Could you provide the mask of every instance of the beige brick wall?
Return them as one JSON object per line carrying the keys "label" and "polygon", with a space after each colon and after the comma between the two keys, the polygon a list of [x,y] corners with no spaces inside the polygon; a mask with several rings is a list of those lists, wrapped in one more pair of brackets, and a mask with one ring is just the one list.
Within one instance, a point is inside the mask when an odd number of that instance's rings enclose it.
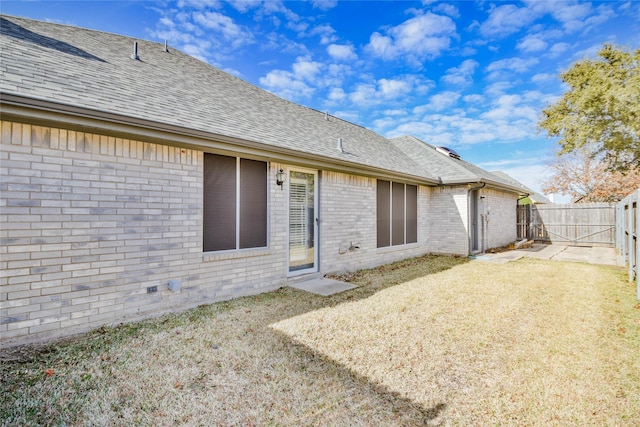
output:
{"label": "beige brick wall", "polygon": [[[432,188],[429,207],[429,211],[433,221],[429,221],[429,248],[432,253],[448,253],[462,255],[468,255],[470,242],[469,191],[469,185]],[[479,249],[483,247],[483,237],[485,240],[483,248],[487,249],[504,246],[515,241],[517,236],[516,219],[516,205],[518,196],[514,193],[510,193],[496,189],[484,188],[479,190],[478,196],[485,198],[479,203],[478,210],[482,211],[482,203],[485,203],[489,210],[488,221],[484,223],[485,228],[483,236],[482,223],[479,218],[477,225],[478,229]]]}
{"label": "beige brick wall", "polygon": [[464,255],[469,255],[469,228],[468,205],[468,186],[448,186],[431,188],[428,210],[429,219],[428,226],[428,247],[431,252]]}
{"label": "beige brick wall", "polygon": [[[86,133],[1,121],[0,170],[0,346],[43,340],[84,332],[99,326],[135,320],[208,303],[276,289],[287,284],[288,195],[274,183],[275,171],[288,165],[269,164],[269,248],[215,253],[201,252],[203,152],[199,151]],[[320,243],[320,273],[325,274],[368,268],[430,252],[468,254],[467,187],[418,187],[418,243],[387,248],[376,248],[376,179],[322,170],[319,177]],[[515,197],[483,189],[492,209],[487,238],[494,247],[515,240]],[[167,289],[170,279],[181,280],[182,290],[176,294]],[[157,286],[159,292],[147,294],[147,287]],[[360,248],[349,252],[352,243]]]}
{"label": "beige brick wall", "polygon": [[[418,243],[377,249],[376,222],[376,208],[377,186],[375,178],[361,177],[335,172],[323,172],[321,178],[320,234],[321,246],[320,259],[321,270],[322,274],[338,273],[377,266],[387,263],[424,254],[429,252],[427,244],[428,240],[427,213],[429,189],[425,187],[418,187]],[[348,250],[352,244],[360,249]]]}
{"label": "beige brick wall", "polygon": [[485,189],[481,192],[488,204],[489,209],[488,222],[486,222],[486,229],[487,249],[492,248],[501,247],[513,242],[517,239],[517,214],[516,209],[518,196],[512,193],[508,193],[503,191],[489,189]]}
{"label": "beige brick wall", "polygon": [[[97,326],[141,318],[196,305],[274,289],[284,284],[286,277],[286,227],[272,219],[286,217],[285,195],[274,185],[270,185],[270,248],[217,254],[203,254],[201,240],[202,181],[203,153],[198,151],[91,134],[2,121],[1,126],[0,175],[1,206],[0,255],[0,335],[3,344],[43,340],[85,331]],[[167,289],[170,278],[182,281],[182,291],[176,294]],[[158,293],[147,294],[148,286],[158,286]],[[270,165],[272,177],[278,165]]]}

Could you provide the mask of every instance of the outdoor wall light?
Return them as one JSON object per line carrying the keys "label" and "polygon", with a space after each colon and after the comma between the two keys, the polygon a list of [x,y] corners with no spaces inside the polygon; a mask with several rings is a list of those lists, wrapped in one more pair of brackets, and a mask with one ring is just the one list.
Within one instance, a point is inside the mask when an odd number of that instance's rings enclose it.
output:
{"label": "outdoor wall light", "polygon": [[281,191],[282,189],[284,181],[285,183],[286,177],[286,173],[282,170],[284,169],[280,169],[279,172],[276,173],[276,184],[281,187]]}

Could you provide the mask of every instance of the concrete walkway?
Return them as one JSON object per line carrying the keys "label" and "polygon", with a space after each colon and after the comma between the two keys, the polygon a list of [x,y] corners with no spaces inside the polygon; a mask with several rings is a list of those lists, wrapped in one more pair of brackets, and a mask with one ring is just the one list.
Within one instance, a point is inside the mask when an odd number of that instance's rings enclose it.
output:
{"label": "concrete walkway", "polygon": [[[505,263],[520,259],[524,257],[551,260],[589,263],[603,265],[620,266],[617,261],[617,254],[615,248],[591,247],[579,247],[559,245],[534,244],[532,247],[507,251],[499,253],[491,253],[476,255],[471,258],[480,261],[499,263]],[[328,296],[356,288],[353,284],[316,276],[298,280],[293,279],[287,286],[322,296]]]}
{"label": "concrete walkway", "polygon": [[615,248],[598,247],[582,247],[559,245],[533,244],[533,247],[519,249],[493,254],[481,254],[472,258],[479,260],[500,263],[504,263],[525,257],[532,258],[562,261],[579,262],[594,264],[616,266],[622,266],[618,262],[617,252]]}
{"label": "concrete walkway", "polygon": [[287,286],[308,292],[324,296],[328,296],[356,288],[356,286],[348,283],[321,277],[315,277],[303,281],[291,283]]}

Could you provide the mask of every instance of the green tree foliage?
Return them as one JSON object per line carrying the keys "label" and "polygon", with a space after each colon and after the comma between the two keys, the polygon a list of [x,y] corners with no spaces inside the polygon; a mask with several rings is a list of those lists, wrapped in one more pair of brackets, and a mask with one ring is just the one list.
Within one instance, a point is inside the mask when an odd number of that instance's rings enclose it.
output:
{"label": "green tree foliage", "polygon": [[587,59],[577,62],[567,71],[561,74],[561,79],[570,89],[554,104],[543,110],[543,116],[538,125],[552,137],[560,137],[561,154],[569,153],[583,146],[596,146],[610,169],[625,171],[640,164],[640,48],[633,51],[627,51],[606,43],[598,53],[596,59]]}

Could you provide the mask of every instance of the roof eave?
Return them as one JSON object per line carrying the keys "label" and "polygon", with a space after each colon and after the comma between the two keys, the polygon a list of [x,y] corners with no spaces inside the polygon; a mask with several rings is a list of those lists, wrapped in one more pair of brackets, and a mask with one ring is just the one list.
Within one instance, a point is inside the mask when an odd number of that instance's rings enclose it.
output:
{"label": "roof eave", "polygon": [[288,163],[325,170],[334,171],[394,180],[403,180],[430,186],[439,184],[439,180],[356,163],[334,157],[323,156],[224,135],[134,117],[78,107],[62,103],[0,91],[0,103],[2,107],[2,119],[43,126],[59,127],[86,132],[100,133],[105,135],[175,146],[197,150],[240,155],[276,162]]}
{"label": "roof eave", "polygon": [[476,180],[460,179],[449,179],[441,181],[442,185],[462,185],[485,184],[490,187],[517,193],[520,195],[527,195],[531,193],[524,189],[517,187],[504,184],[496,181],[490,180],[483,178],[476,177]]}

